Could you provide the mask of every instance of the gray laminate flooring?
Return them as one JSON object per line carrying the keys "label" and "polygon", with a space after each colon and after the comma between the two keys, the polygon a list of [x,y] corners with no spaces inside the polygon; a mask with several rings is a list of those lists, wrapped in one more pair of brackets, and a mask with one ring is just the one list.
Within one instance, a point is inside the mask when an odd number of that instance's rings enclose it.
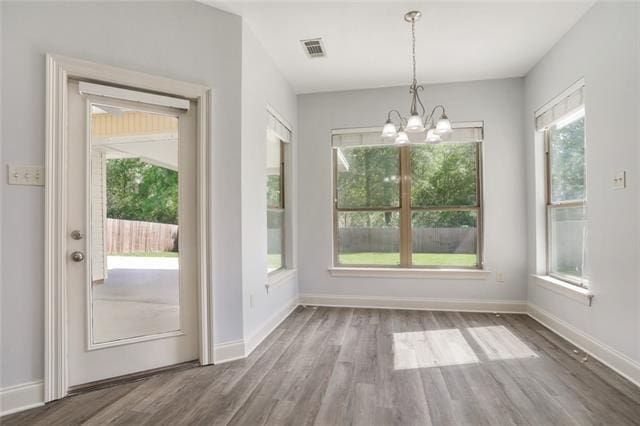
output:
{"label": "gray laminate flooring", "polygon": [[163,373],[143,380],[85,393],[3,418],[2,425],[28,424],[59,425],[148,424],[152,425],[207,424],[255,425],[262,424],[359,424],[372,425],[427,424],[442,425],[529,424],[533,425],[578,424],[624,425],[640,423],[640,389],[597,361],[575,351],[570,344],[526,315],[338,308],[309,308],[299,307],[246,359],[218,365]]}

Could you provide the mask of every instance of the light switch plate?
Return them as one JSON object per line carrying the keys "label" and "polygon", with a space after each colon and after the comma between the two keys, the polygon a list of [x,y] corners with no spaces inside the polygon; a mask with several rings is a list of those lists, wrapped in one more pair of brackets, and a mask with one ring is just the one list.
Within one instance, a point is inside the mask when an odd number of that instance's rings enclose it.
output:
{"label": "light switch plate", "polygon": [[21,185],[44,186],[44,166],[38,166],[14,165],[8,165],[8,183],[11,185]]}
{"label": "light switch plate", "polygon": [[622,189],[626,188],[626,171],[619,171],[615,176],[613,180],[613,185],[612,185],[614,189]]}

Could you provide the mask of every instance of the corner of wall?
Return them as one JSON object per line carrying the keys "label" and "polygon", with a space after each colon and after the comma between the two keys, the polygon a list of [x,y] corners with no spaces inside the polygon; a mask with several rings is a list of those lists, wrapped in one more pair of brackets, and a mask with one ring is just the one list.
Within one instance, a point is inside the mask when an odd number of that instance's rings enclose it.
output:
{"label": "corner of wall", "polygon": [[[271,332],[273,323],[279,323],[291,310],[291,306],[297,303],[297,272],[291,275],[276,286],[267,286],[267,223],[265,186],[266,174],[266,153],[265,134],[267,127],[267,106],[274,108],[293,126],[294,140],[291,145],[294,149],[297,117],[297,99],[289,83],[247,23],[242,20],[241,132],[241,234],[243,274],[242,279],[243,332],[244,352],[249,354],[260,340]],[[293,207],[292,213],[295,217],[295,188],[287,185],[286,196],[290,201],[288,205]],[[295,220],[290,220],[293,237],[290,242],[295,253]],[[295,183],[296,172],[294,163],[293,176],[285,181]]]}

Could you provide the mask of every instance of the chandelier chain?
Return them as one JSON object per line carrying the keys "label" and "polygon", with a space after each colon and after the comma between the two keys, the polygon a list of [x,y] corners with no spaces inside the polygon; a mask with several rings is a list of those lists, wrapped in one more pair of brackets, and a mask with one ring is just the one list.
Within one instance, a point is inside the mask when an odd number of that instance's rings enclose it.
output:
{"label": "chandelier chain", "polygon": [[415,30],[415,19],[411,19],[412,31],[412,62],[413,80],[413,84],[415,85],[417,84],[416,75],[416,60],[415,47],[416,43]]}

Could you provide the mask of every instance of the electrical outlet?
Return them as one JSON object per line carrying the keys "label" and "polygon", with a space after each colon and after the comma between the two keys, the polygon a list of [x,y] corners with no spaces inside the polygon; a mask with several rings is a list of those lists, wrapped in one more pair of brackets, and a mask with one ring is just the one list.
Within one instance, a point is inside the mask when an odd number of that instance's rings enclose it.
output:
{"label": "electrical outlet", "polygon": [[8,165],[8,183],[11,185],[21,185],[44,186],[44,167],[40,166],[10,165]]}
{"label": "electrical outlet", "polygon": [[253,308],[254,306],[254,294],[250,294],[250,301],[249,299],[250,304],[250,308]]}
{"label": "electrical outlet", "polygon": [[612,187],[615,189],[624,189],[626,186],[626,171],[619,171],[615,176],[612,182]]}
{"label": "electrical outlet", "polygon": [[504,272],[497,272],[496,275],[496,282],[503,283],[505,282]]}

